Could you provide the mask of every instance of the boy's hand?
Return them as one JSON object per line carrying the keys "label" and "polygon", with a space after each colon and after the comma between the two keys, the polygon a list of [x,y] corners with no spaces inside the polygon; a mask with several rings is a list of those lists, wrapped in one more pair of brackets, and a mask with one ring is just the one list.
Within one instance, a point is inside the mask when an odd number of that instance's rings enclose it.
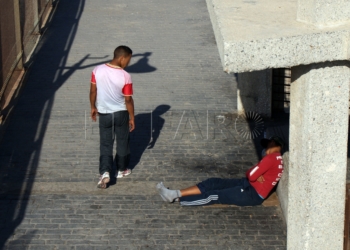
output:
{"label": "boy's hand", "polygon": [[92,120],[96,122],[96,118],[98,114],[98,112],[97,108],[91,108],[91,116]]}
{"label": "boy's hand", "polygon": [[131,132],[135,129],[134,114],[134,102],[132,96],[125,96],[125,103],[127,110],[129,114],[129,131]]}
{"label": "boy's hand", "polygon": [[90,87],[90,103],[91,111],[90,115],[93,121],[96,121],[96,116],[98,115],[98,111],[95,105],[97,96],[97,89],[96,84],[95,84],[91,82]]}
{"label": "boy's hand", "polygon": [[134,119],[129,119],[129,131],[132,132],[135,128],[135,124]]}
{"label": "boy's hand", "polygon": [[265,180],[263,176],[261,175],[257,180],[258,182],[263,183]]}

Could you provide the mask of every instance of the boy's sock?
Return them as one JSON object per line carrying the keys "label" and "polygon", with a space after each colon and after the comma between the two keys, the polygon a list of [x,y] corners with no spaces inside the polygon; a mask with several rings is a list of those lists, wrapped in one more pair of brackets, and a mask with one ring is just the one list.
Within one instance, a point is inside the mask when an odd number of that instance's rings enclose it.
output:
{"label": "boy's sock", "polygon": [[162,194],[160,191],[161,187],[162,189],[163,184],[162,181],[160,184],[159,182],[156,186],[157,190],[159,194],[163,200],[163,201],[167,202],[167,200]]}
{"label": "boy's sock", "polygon": [[176,198],[181,197],[181,193],[180,190],[172,190],[168,189],[164,186],[162,182],[160,183],[158,183],[156,187],[158,191],[158,192],[164,201],[171,202],[173,202]]}

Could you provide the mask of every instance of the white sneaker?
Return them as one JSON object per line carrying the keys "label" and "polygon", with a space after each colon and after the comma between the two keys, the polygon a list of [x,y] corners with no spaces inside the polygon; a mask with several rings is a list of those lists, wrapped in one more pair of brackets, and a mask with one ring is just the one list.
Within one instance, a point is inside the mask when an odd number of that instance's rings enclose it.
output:
{"label": "white sneaker", "polygon": [[105,189],[107,187],[107,183],[109,183],[110,179],[110,177],[109,172],[105,172],[104,174],[100,176],[100,179],[97,186],[98,188]]}
{"label": "white sneaker", "polygon": [[118,178],[123,178],[123,171],[118,171],[118,172],[115,177]]}
{"label": "white sneaker", "polygon": [[130,170],[132,169],[127,169],[123,171],[123,177],[130,175],[132,171]]}
{"label": "white sneaker", "polygon": [[118,171],[118,172],[115,177],[118,178],[122,178],[131,174],[132,170],[131,172],[131,169],[127,169],[123,171]]}

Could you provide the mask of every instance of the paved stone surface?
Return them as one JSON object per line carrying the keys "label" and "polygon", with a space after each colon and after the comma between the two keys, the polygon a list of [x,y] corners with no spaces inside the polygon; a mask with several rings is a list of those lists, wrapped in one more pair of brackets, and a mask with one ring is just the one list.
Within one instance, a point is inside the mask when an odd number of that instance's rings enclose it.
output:
{"label": "paved stone surface", "polygon": [[[160,181],[172,188],[181,188],[210,177],[242,177],[245,170],[258,160],[256,141],[249,138],[250,125],[236,115],[236,85],[235,78],[222,72],[218,51],[204,0],[178,1],[132,0],[126,1],[60,0],[50,24],[37,49],[25,87],[20,96],[0,145],[0,176],[1,180],[0,203],[0,248],[9,249],[219,249],[285,249],[286,241],[285,229],[279,207],[250,207],[184,208],[176,204],[164,204],[155,191],[155,184]],[[98,179],[98,125],[89,120],[89,102],[88,98],[90,73],[94,66],[110,60],[113,49],[119,44],[127,44],[135,51],[129,70],[134,81],[137,129],[132,134],[132,162],[133,174],[126,178],[112,182],[107,190],[95,189]]]}

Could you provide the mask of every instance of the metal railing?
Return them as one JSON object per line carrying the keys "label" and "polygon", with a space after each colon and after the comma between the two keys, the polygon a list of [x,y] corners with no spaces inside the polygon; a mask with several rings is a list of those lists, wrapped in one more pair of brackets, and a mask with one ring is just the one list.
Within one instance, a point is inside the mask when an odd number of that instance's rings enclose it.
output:
{"label": "metal railing", "polygon": [[272,108],[273,112],[289,111],[290,103],[290,95],[291,73],[291,69],[289,68],[278,68],[272,70]]}
{"label": "metal railing", "polygon": [[4,112],[18,84],[19,79],[23,76],[24,69],[23,65],[28,58],[35,47],[38,40],[43,22],[48,15],[52,5],[53,0],[0,0],[0,83],[0,123],[5,112]]}

